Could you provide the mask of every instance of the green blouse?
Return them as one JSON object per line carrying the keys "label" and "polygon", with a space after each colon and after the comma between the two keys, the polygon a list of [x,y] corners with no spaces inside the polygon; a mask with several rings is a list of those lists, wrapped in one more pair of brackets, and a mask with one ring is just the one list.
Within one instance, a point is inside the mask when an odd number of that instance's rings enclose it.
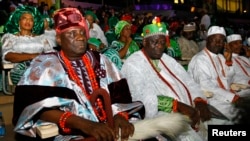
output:
{"label": "green blouse", "polygon": [[[139,50],[140,50],[139,46],[138,45],[135,41],[132,41],[130,44],[129,48],[128,49],[125,57],[123,58],[126,59],[130,56],[130,55]],[[124,43],[119,41],[113,41],[111,45],[111,47],[115,49],[115,50],[119,52],[124,46]]]}

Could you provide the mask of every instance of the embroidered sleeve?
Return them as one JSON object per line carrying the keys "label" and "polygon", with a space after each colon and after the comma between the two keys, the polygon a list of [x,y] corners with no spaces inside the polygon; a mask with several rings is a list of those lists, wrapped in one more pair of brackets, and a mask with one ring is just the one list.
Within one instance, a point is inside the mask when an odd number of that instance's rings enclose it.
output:
{"label": "embroidered sleeve", "polygon": [[15,39],[14,35],[7,33],[5,34],[4,35],[1,40],[2,44],[2,61],[5,63],[12,63],[10,62],[5,60],[5,55],[9,52],[15,52],[13,48],[13,45],[15,41]]}

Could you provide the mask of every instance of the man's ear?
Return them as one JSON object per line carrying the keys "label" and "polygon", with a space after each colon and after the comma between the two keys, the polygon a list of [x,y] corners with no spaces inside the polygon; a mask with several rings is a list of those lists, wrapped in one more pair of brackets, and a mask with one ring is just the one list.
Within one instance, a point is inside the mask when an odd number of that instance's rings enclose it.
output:
{"label": "man's ear", "polygon": [[59,34],[57,34],[56,37],[56,41],[59,46],[61,46],[61,39]]}

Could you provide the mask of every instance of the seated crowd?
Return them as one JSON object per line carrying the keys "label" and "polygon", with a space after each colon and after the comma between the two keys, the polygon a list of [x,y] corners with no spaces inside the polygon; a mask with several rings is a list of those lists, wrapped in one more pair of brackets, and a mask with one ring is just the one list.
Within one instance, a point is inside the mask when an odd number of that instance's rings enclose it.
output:
{"label": "seated crowd", "polygon": [[[244,108],[249,107],[250,81],[250,43],[244,43],[246,37],[236,31],[229,34],[224,26],[213,24],[201,31],[199,27],[205,26],[193,21],[181,22],[177,20],[167,19],[160,15],[134,15],[128,12],[117,14],[113,9],[101,16],[97,15],[96,11],[89,9],[84,11],[78,8],[64,7],[56,10],[47,17],[34,6],[20,5],[10,14],[3,26],[3,34],[1,42],[2,63],[14,63],[14,67],[11,71],[11,78],[16,86],[14,96],[13,123],[17,141],[36,141],[40,140],[67,141],[75,141],[94,140],[101,141],[128,140],[150,140],[207,141],[208,125],[231,125],[248,122]],[[59,129],[58,133],[45,139],[38,132],[41,126],[47,127],[56,125]]]}

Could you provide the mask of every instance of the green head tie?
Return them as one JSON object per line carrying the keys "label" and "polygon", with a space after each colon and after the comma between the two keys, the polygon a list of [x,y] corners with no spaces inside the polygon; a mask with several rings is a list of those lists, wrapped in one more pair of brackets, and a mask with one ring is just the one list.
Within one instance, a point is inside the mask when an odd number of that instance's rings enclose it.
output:
{"label": "green head tie", "polygon": [[121,21],[118,22],[115,27],[115,33],[119,38],[120,36],[120,34],[122,30],[126,25],[131,25],[126,21],[121,20]]}
{"label": "green head tie", "polygon": [[97,47],[95,48],[98,48],[99,49],[102,42],[98,39],[94,38],[89,38],[88,41],[88,43],[93,45]]}
{"label": "green head tie", "polygon": [[119,19],[115,16],[113,16],[109,18],[108,21],[108,22],[110,29],[113,29],[115,26],[119,21]]}
{"label": "green head tie", "polygon": [[88,10],[86,11],[85,12],[85,16],[88,15],[92,16],[95,21],[97,18],[96,14],[92,11]]}
{"label": "green head tie", "polygon": [[33,33],[38,35],[44,33],[44,19],[36,7],[30,6],[19,6],[10,16],[4,27],[4,33],[10,33],[15,34],[19,32],[19,21],[21,16],[25,13],[29,13],[33,16],[34,20],[34,25],[32,30],[32,34]]}

